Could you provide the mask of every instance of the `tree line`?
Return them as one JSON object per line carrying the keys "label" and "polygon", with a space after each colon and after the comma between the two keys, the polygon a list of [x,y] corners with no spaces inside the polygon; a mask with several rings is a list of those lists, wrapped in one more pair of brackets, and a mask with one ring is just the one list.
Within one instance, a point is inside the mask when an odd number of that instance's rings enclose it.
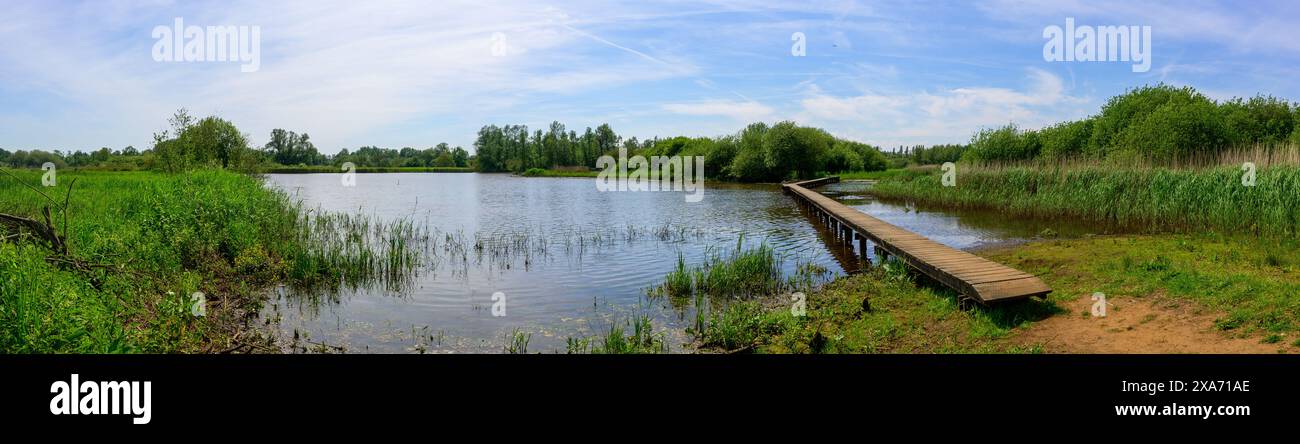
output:
{"label": "tree line", "polygon": [[368,167],[455,167],[470,168],[474,166],[474,157],[461,147],[451,147],[444,142],[428,149],[403,148],[399,150],[367,146],[351,151],[344,149],[334,155],[322,155],[313,144],[308,134],[279,129],[273,130],[267,143],[261,148],[249,147],[248,136],[238,130],[233,123],[215,116],[196,118],[185,109],[180,109],[168,119],[169,127],[153,135],[154,143],[152,148],[141,151],[132,146],[117,151],[106,147],[90,152],[69,152],[36,150],[0,151],[0,165],[22,168],[38,168],[49,162],[60,168],[66,167],[123,170],[154,170],[177,172],[199,168],[216,167],[251,172],[274,166],[308,166],[341,165],[346,162]]}
{"label": "tree line", "polygon": [[884,155],[876,147],[863,143],[837,138],[819,128],[800,126],[788,120],[770,125],[762,122],[750,124],[736,133],[717,137],[688,137],[656,138],[639,141],[634,137],[623,139],[605,123],[594,129],[589,127],[580,135],[575,131],[566,131],[563,123],[553,122],[545,131],[538,129],[531,132],[526,125],[490,125],[482,127],[474,144],[477,155],[477,170],[485,172],[522,172],[536,168],[592,168],[601,155],[617,156],[621,148],[629,156],[703,156],[705,160],[705,173],[707,177],[748,182],[777,181],[789,178],[811,177],[824,172],[869,171],[885,169],[888,165]]}
{"label": "tree line", "polygon": [[1133,89],[1109,99],[1098,114],[1080,120],[1059,123],[1039,130],[1024,130],[1014,124],[981,130],[974,134],[964,158],[984,162],[1021,161],[1040,158],[1049,159],[1085,158],[1089,159],[1122,158],[1140,158],[1158,162],[1168,162],[1193,158],[1205,158],[1236,148],[1255,145],[1272,146],[1300,143],[1300,105],[1270,96],[1258,95],[1249,99],[1234,98],[1220,103],[1207,97],[1193,88],[1159,84]]}

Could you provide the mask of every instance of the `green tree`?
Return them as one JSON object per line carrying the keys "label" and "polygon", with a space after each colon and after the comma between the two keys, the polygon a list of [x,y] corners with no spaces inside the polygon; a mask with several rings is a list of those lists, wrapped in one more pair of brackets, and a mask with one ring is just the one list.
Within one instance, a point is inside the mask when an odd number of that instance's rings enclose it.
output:
{"label": "green tree", "polygon": [[824,154],[829,148],[834,139],[822,129],[797,126],[794,122],[784,121],[776,124],[765,133],[763,140],[766,166],[778,178],[785,178],[791,171],[799,177],[806,178],[813,176],[821,167],[820,163]]}
{"label": "green tree", "polygon": [[467,151],[461,147],[457,145],[451,152],[451,156],[456,167],[467,167],[468,165],[469,156]]}

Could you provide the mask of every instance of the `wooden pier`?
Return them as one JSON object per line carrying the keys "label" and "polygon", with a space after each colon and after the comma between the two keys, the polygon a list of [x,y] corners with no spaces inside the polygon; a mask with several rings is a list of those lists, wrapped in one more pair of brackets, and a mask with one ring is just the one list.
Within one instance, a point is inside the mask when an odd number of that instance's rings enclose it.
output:
{"label": "wooden pier", "polygon": [[974,301],[985,304],[1016,300],[1036,296],[1045,298],[1052,290],[1037,277],[958,249],[952,248],[860,212],[809,189],[818,186],[839,181],[837,175],[823,178],[783,185],[784,190],[827,227],[832,230],[841,241],[858,244],[860,253],[866,255],[868,240],[876,245],[877,253],[896,257],[911,267]]}

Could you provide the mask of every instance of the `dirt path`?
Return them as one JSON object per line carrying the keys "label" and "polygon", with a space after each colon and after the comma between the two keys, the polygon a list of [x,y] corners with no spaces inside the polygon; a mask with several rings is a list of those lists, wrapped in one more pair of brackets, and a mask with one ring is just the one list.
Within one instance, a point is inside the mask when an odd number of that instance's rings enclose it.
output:
{"label": "dirt path", "polygon": [[1060,303],[1067,311],[1032,324],[1029,328],[1020,331],[1012,340],[1025,345],[1041,344],[1047,353],[1151,353],[1158,354],[1181,353],[1276,353],[1290,351],[1289,338],[1274,344],[1263,344],[1260,336],[1238,338],[1213,328],[1218,314],[1197,308],[1194,304],[1156,295],[1141,298],[1117,297],[1108,300],[1106,317],[1093,317],[1089,314],[1093,303],[1090,295],[1082,295],[1072,301]]}

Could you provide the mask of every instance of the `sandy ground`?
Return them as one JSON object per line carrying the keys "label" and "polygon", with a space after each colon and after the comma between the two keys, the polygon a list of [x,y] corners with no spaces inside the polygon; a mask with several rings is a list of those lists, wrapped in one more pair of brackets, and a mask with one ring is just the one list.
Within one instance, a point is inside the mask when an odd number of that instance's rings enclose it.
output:
{"label": "sandy ground", "polygon": [[1157,295],[1140,298],[1116,297],[1108,300],[1106,317],[1093,317],[1089,314],[1093,303],[1090,295],[1082,295],[1072,301],[1060,304],[1069,311],[1033,323],[1029,328],[1019,331],[1011,340],[1027,345],[1041,344],[1047,353],[1152,353],[1156,354],[1191,353],[1231,354],[1236,353],[1276,353],[1289,351],[1292,338],[1284,337],[1282,341],[1272,344],[1261,343],[1262,336],[1238,337],[1214,328],[1214,322],[1221,314],[1198,309],[1191,303],[1177,301]]}

